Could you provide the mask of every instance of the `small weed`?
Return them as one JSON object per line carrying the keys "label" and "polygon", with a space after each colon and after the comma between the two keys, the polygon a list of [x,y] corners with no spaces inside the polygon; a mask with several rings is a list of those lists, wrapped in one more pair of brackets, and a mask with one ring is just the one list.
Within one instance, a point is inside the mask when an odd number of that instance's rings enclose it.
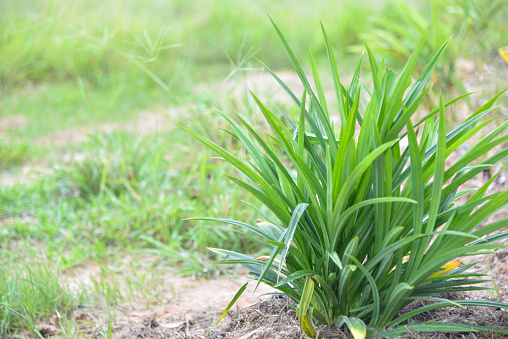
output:
{"label": "small weed", "polygon": [[62,314],[67,314],[73,310],[80,303],[84,296],[79,294],[72,294],[65,283],[61,278],[59,272],[43,265],[34,265],[30,266],[6,267],[0,267],[0,338],[10,332],[28,327],[35,331],[38,322],[47,319],[52,316],[58,311]]}
{"label": "small weed", "polygon": [[164,304],[170,302],[173,296],[173,287],[165,281],[165,276],[164,272],[151,265],[147,267],[145,264],[133,261],[120,262],[116,265],[111,264],[99,266],[100,270],[97,274],[90,274],[90,280],[92,283],[90,291],[92,298],[96,304],[105,306],[114,312],[116,306],[122,304],[128,304],[131,308],[141,304],[148,308],[156,304]]}

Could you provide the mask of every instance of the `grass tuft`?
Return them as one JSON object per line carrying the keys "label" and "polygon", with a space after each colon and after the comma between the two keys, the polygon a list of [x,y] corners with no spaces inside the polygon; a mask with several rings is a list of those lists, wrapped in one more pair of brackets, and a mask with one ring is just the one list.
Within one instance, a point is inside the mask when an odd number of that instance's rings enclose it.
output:
{"label": "grass tuft", "polygon": [[58,272],[43,265],[19,267],[15,271],[9,268],[5,267],[0,268],[0,337],[7,336],[10,332],[14,332],[28,327],[34,336],[38,336],[37,327],[39,322],[47,319],[58,313],[63,315],[67,315],[76,308],[83,296],[73,294],[62,280]]}
{"label": "grass tuft", "polygon": [[0,141],[0,170],[4,170],[21,164],[29,159],[31,155],[31,147],[30,143],[24,140],[17,142],[13,142],[2,138]]}

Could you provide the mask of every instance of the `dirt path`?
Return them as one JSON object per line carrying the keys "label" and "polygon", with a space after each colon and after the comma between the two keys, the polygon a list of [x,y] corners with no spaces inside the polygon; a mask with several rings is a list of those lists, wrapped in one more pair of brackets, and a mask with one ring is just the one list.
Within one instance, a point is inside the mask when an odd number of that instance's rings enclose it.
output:
{"label": "dirt path", "polygon": [[[188,336],[204,337],[208,329],[213,328],[220,316],[242,285],[249,280],[245,277],[248,272],[244,269],[235,270],[233,274],[210,279],[197,279],[179,276],[177,270],[164,268],[150,268],[143,265],[132,266],[132,262],[141,263],[152,263],[157,261],[157,257],[150,255],[127,255],[121,265],[106,271],[104,267],[92,262],[78,266],[65,273],[64,277],[71,289],[77,292],[87,288],[98,294],[105,293],[94,302],[94,306],[84,306],[77,309],[70,319],[83,335],[98,336],[106,331],[111,323],[114,338],[176,338]],[[234,306],[236,310],[247,308],[259,302],[262,294],[274,292],[269,286],[262,285],[254,292],[255,283],[251,283]],[[46,323],[40,324],[38,328],[44,334],[49,335],[53,338],[66,338],[64,323],[55,316]],[[114,291],[117,302],[113,305],[107,305],[112,301],[107,298]],[[143,277],[142,284],[138,285],[131,283],[138,277]],[[228,322],[228,315],[221,324]]]}
{"label": "dirt path", "polygon": [[[263,285],[253,294],[254,283],[250,285],[218,327],[215,324],[222,313],[238,290],[246,281],[247,270],[237,270],[235,274],[211,279],[198,279],[177,276],[177,271],[160,268],[151,269],[141,266],[136,269],[122,271],[121,267],[114,269],[121,272],[116,274],[101,271],[101,267],[92,263],[74,269],[67,274],[67,280],[74,289],[99,282],[103,287],[107,285],[100,279],[105,279],[120,289],[121,293],[128,294],[129,287],[125,278],[149,274],[141,290],[145,288],[151,293],[134,294],[112,307],[101,306],[80,308],[74,312],[73,318],[81,334],[98,338],[107,331],[109,324],[114,338],[212,338],[295,338],[300,336],[296,316],[293,310],[286,306],[289,301],[280,299],[260,298],[261,294],[273,292],[270,287]],[[508,250],[502,250],[500,253],[488,256],[474,268],[479,272],[489,272],[498,282],[498,293],[489,294],[485,292],[463,295],[457,298],[492,299],[508,302]],[[473,307],[464,309],[456,308],[437,311],[426,316],[441,321],[465,321],[501,327],[508,326],[508,314],[507,310],[479,309]],[[55,318],[47,323],[40,325],[39,329],[47,329],[52,338],[65,338],[64,329]],[[323,328],[326,338],[350,338],[345,333],[333,331]],[[413,334],[403,338],[473,338],[455,335],[451,337]],[[144,263],[154,262],[158,258],[148,255],[141,258]],[[481,335],[474,338],[503,338],[500,336],[487,336]]]}

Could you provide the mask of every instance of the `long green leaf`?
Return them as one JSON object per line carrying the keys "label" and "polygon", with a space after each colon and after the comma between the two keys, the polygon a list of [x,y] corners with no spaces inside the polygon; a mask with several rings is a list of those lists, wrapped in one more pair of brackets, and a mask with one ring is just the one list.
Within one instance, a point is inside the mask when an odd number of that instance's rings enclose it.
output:
{"label": "long green leaf", "polygon": [[405,325],[389,331],[391,334],[400,335],[407,333],[411,330],[417,332],[481,332],[485,333],[489,332],[493,332],[505,335],[508,335],[508,330],[506,329],[484,326],[473,325],[467,324],[453,323],[443,322],[426,322],[422,323],[414,323]]}
{"label": "long green leaf", "polygon": [[248,282],[247,282],[240,288],[231,301],[228,305],[225,310],[219,318],[216,324],[216,326],[229,311],[234,305],[236,302],[241,296],[246,289],[248,285]]}

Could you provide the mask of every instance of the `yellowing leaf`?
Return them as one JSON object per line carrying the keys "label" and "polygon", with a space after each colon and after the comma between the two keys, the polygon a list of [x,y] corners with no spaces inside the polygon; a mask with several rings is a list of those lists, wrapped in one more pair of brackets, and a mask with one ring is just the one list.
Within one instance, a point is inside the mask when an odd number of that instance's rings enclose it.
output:
{"label": "yellowing leaf", "polygon": [[[268,261],[270,258],[270,256],[261,256],[257,258],[256,259],[256,260],[263,261]],[[273,261],[278,263],[280,261],[277,259],[273,259],[275,260]]]}
{"label": "yellowing leaf", "polygon": [[307,315],[303,315],[301,324],[302,324],[301,328],[305,334],[312,338],[315,338],[316,336],[316,332],[314,326],[310,320],[309,320]]}
{"label": "yellowing leaf", "polygon": [[449,272],[457,267],[461,266],[463,264],[458,260],[457,259],[441,267],[441,270],[432,274],[430,277],[434,277],[443,275]]}
{"label": "yellowing leaf", "polygon": [[499,51],[499,55],[503,58],[506,63],[508,63],[508,45],[507,47],[503,47],[499,48],[498,53]]}

